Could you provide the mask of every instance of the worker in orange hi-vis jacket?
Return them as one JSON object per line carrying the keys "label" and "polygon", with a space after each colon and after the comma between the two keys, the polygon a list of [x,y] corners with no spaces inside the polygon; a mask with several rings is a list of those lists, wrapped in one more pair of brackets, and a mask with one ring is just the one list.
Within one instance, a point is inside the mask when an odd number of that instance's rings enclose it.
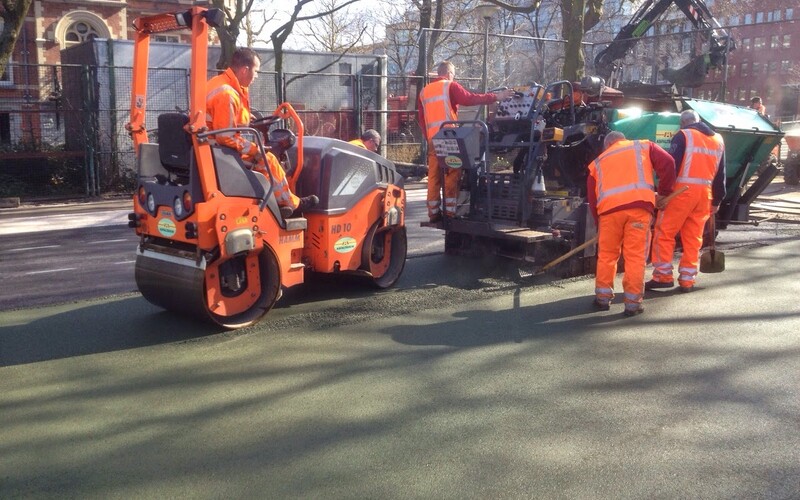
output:
{"label": "worker in orange hi-vis jacket", "polygon": [[675,161],[677,171],[676,188],[686,186],[687,190],[676,197],[657,217],[651,259],[653,270],[652,279],[646,283],[646,289],[674,288],[673,268],[672,264],[676,235],[681,234],[682,254],[679,264],[678,281],[681,292],[691,292],[694,288],[699,265],[699,256],[703,238],[704,227],[711,213],[716,212],[726,192],[724,143],[722,137],[700,121],[696,111],[687,110],[681,113],[680,122],[681,130],[673,136],[670,152]]}
{"label": "worker in orange hi-vis jacket", "polygon": [[444,61],[437,66],[438,77],[422,89],[418,101],[418,120],[428,142],[428,181],[427,204],[429,218],[431,223],[436,223],[442,219],[441,206],[441,168],[444,168],[445,179],[444,184],[444,215],[451,217],[455,215],[461,170],[440,166],[431,140],[445,122],[458,120],[458,105],[470,106],[482,104],[491,104],[497,101],[508,99],[514,96],[513,88],[492,93],[479,94],[470,92],[453,80],[455,76],[455,67],[450,61]]}
{"label": "worker in orange hi-vis jacket", "polygon": [[[247,48],[240,48],[233,53],[231,66],[221,74],[210,79],[207,85],[206,110],[206,121],[209,130],[249,126],[251,117],[248,86],[256,79],[260,66],[260,59],[254,50]],[[238,132],[222,132],[214,135],[213,140],[217,143],[237,150],[242,156],[243,161],[252,169],[265,174],[268,167],[275,182],[275,195],[283,216],[288,218],[295,210],[302,211],[312,207],[318,203],[318,197],[314,195],[300,198],[291,192],[283,169],[276,157],[270,152],[266,152],[266,157],[262,156],[257,144]]]}
{"label": "worker in orange hi-vis jacket", "polygon": [[377,153],[380,147],[381,141],[381,136],[375,129],[367,129],[361,134],[360,138],[349,141],[349,143],[363,148],[373,152]]}
{"label": "worker in orange hi-vis jacket", "polygon": [[594,308],[607,311],[614,297],[613,286],[620,254],[624,257],[625,269],[622,283],[624,292],[624,316],[632,316],[643,312],[643,297],[646,260],[650,246],[651,224],[657,201],[654,185],[654,171],[658,178],[658,196],[667,196],[672,192],[675,176],[674,161],[668,153],[655,143],[645,140],[626,140],[622,132],[612,131],[604,139],[604,152],[589,165],[589,175],[587,179],[587,200],[598,227],[598,240]]}

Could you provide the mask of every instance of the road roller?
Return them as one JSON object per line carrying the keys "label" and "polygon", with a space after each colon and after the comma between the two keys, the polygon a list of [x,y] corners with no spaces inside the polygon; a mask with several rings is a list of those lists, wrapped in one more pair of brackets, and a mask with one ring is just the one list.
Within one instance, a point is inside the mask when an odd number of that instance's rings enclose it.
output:
{"label": "road roller", "polygon": [[[402,178],[392,162],[367,150],[336,139],[305,136],[302,121],[289,103],[282,103],[270,114],[245,127],[213,131],[206,127],[205,114],[208,30],[224,22],[221,10],[193,7],[189,11],[141,17],[133,23],[137,33],[135,41],[130,120],[127,126],[136,150],[137,185],[129,224],[140,238],[136,253],[135,281],[144,298],[159,307],[209,321],[228,329],[242,328],[261,320],[280,298],[285,288],[297,286],[316,274],[342,274],[363,276],[364,281],[380,289],[392,286],[403,272],[407,250],[405,219],[406,196]],[[147,131],[146,117],[149,40],[152,34],[190,29],[192,42],[189,111],[157,114],[157,128]],[[225,132],[248,134],[264,154],[272,153],[281,161],[292,191],[299,196],[316,195],[320,200],[313,208],[286,217],[278,207],[270,174],[249,169],[235,150],[214,143],[213,134]]]}

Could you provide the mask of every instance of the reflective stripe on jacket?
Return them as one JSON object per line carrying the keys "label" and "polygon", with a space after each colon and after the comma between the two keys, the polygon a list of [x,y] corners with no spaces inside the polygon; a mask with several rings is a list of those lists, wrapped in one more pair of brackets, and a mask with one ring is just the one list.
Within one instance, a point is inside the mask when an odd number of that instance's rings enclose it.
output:
{"label": "reflective stripe on jacket", "polygon": [[706,186],[710,188],[724,152],[724,145],[722,137],[715,133],[712,137],[697,130],[691,129],[680,129],[685,137],[686,144],[682,162],[677,176],[676,183],[681,184],[692,184]]}
{"label": "reflective stripe on jacket", "polygon": [[[225,72],[210,79],[207,86],[206,107],[206,122],[210,130],[245,126],[249,126],[251,117],[249,103],[249,96],[248,89],[241,87],[238,80],[233,72],[229,67]],[[215,134],[214,139],[217,143],[235,149],[243,155],[254,155],[258,150],[257,145],[253,142],[239,133],[228,132]]]}
{"label": "reflective stripe on jacket", "polygon": [[449,88],[451,81],[446,79],[442,79],[430,83],[424,87],[420,95],[420,99],[424,110],[424,115],[426,130],[426,137],[430,140],[439,130],[444,122],[458,120],[457,114],[450,101]]}
{"label": "reflective stripe on jacket", "polygon": [[597,213],[602,214],[617,207],[638,201],[645,201],[655,204],[654,179],[653,168],[649,155],[650,141],[642,140],[622,140],[613,145],[590,164],[590,174],[594,176],[596,180]]}

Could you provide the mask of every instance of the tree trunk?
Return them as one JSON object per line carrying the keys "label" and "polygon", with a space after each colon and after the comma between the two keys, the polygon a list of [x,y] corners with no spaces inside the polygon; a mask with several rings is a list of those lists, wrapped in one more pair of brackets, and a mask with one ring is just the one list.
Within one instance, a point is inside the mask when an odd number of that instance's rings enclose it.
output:
{"label": "tree trunk", "polygon": [[582,43],[584,32],[584,14],[586,6],[586,0],[562,0],[562,35],[566,40],[564,51],[564,57],[563,78],[570,81],[578,81],[583,76],[585,63],[582,48]]}
{"label": "tree trunk", "polygon": [[14,50],[22,26],[30,6],[33,0],[16,0],[13,2],[4,1],[5,12],[3,12],[3,28],[0,34],[0,76],[4,73],[7,64]]}

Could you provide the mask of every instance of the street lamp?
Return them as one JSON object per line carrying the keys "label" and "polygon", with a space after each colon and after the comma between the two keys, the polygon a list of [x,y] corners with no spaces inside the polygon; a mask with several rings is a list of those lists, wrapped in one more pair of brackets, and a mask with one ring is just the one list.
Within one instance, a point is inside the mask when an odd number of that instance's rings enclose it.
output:
{"label": "street lamp", "polygon": [[500,7],[494,4],[485,3],[477,5],[474,9],[474,11],[477,17],[483,19],[484,23],[483,63],[482,86],[482,92],[487,93],[488,75],[488,52],[489,30],[491,20],[494,15],[495,14],[500,11]]}

